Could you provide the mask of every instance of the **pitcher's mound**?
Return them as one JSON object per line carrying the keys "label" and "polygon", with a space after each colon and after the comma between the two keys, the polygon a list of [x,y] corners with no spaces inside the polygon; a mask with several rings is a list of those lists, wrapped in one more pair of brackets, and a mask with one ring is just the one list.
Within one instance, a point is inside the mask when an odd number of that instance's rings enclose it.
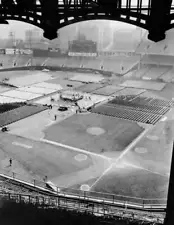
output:
{"label": "pitcher's mound", "polygon": [[83,184],[82,186],[81,184],[80,190],[85,191],[89,191],[90,189],[89,185],[85,184]]}
{"label": "pitcher's mound", "polygon": [[135,152],[142,154],[147,152],[147,149],[142,147],[137,147],[136,149],[135,147]]}
{"label": "pitcher's mound", "polygon": [[105,133],[105,130],[99,127],[91,127],[87,129],[87,133],[91,134],[92,135],[100,135]]}

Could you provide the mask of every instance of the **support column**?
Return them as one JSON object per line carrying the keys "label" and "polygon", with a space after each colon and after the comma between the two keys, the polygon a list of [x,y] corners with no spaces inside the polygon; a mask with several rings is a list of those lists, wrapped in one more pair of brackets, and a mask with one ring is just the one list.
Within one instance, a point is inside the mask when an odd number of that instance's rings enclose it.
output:
{"label": "support column", "polygon": [[172,0],[151,0],[151,10],[149,18],[147,22],[149,32],[148,39],[153,41],[156,42],[160,41],[164,39],[165,39],[165,32],[167,27],[169,23],[169,19],[170,9],[172,2]]}
{"label": "support column", "polygon": [[173,145],[173,149],[171,163],[171,168],[169,181],[168,194],[167,201],[166,216],[164,221],[164,225],[173,225],[174,223],[174,142]]}
{"label": "support column", "polygon": [[60,23],[59,19],[58,10],[58,0],[40,0],[42,12],[42,22],[44,25],[44,37],[50,39],[50,40],[54,39],[58,37],[57,30],[58,24]]}

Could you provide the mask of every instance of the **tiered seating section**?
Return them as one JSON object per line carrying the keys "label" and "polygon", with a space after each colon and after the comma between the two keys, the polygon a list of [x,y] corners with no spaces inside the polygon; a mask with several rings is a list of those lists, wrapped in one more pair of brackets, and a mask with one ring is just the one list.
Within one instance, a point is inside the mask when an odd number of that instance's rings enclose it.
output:
{"label": "tiered seating section", "polygon": [[25,118],[40,112],[47,109],[48,107],[40,105],[24,105],[26,106],[22,106],[0,114],[0,127],[2,127],[4,126],[12,123]]}
{"label": "tiered seating section", "polygon": [[[31,64],[34,66],[54,66],[78,68],[94,69],[98,70],[102,70],[119,73],[125,73],[138,63],[139,59],[138,57],[137,57],[116,56],[111,58],[105,57],[90,58],[84,57],[74,57],[54,58],[44,58],[36,57],[31,60]],[[22,63],[18,63],[18,58],[17,61],[17,66]],[[25,62],[25,65],[27,65],[27,62]]]}
{"label": "tiered seating section", "polygon": [[79,57],[63,57],[57,58],[37,57],[33,57],[29,55],[24,55],[20,56],[18,55],[14,56],[6,55],[0,56],[0,63],[3,63],[3,67],[0,67],[0,69],[4,69],[17,67],[32,66],[46,66],[59,67],[80,68],[93,69],[107,71],[119,74],[125,74],[129,71],[136,66],[136,69],[140,64],[140,68],[137,71],[133,73],[133,77],[143,79],[152,79],[154,80],[159,78],[164,80],[165,82],[169,82],[173,79],[172,75],[173,73],[172,69],[173,63],[173,56],[153,55],[152,54],[146,55],[141,57],[141,61],[139,55],[127,56],[122,55],[116,56],[118,55],[112,56],[99,56],[95,58]]}
{"label": "tiered seating section", "polygon": [[148,65],[143,65],[141,68],[134,73],[134,77],[139,78],[150,80],[155,80],[161,77],[170,71],[171,71],[172,67],[173,66],[159,66],[161,65],[157,66],[151,65],[146,66]]}
{"label": "tiered seating section", "polygon": [[107,103],[92,109],[92,113],[96,113],[119,118],[149,124],[153,124],[153,125],[159,121],[162,117],[164,115],[168,112],[170,108],[174,106],[174,103],[171,101],[164,100],[152,98],[143,97],[134,95],[120,95],[122,96],[118,96],[114,99]]}

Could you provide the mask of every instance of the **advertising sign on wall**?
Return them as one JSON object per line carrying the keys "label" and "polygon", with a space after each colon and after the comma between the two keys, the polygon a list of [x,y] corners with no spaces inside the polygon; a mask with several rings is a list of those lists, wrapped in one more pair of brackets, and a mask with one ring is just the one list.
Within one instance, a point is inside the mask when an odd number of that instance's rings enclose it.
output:
{"label": "advertising sign on wall", "polygon": [[20,54],[31,55],[33,54],[33,50],[29,49],[20,49]]}
{"label": "advertising sign on wall", "polygon": [[8,55],[14,55],[14,49],[12,48],[7,48],[6,50],[5,48],[5,53]]}
{"label": "advertising sign on wall", "polygon": [[89,53],[75,52],[69,52],[68,55],[71,56],[77,56],[90,57],[96,57],[97,55],[97,53]]}
{"label": "advertising sign on wall", "polygon": [[22,49],[12,48],[9,48],[5,49],[5,54],[10,55],[15,55],[22,54],[29,55],[33,53],[33,51],[29,49]]}

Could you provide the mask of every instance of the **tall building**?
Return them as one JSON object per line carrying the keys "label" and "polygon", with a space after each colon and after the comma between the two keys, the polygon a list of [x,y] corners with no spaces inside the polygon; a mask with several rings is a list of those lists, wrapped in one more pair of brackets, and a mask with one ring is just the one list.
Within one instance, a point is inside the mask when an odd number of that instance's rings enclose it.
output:
{"label": "tall building", "polygon": [[5,47],[8,48],[14,48],[16,46],[15,33],[12,31],[10,31],[8,37],[6,41],[6,43]]}
{"label": "tall building", "polygon": [[32,48],[30,47],[35,47],[35,45],[39,44],[42,37],[42,33],[43,33],[41,29],[37,28],[33,28],[35,29],[26,30],[25,33],[25,39],[26,47]]}

